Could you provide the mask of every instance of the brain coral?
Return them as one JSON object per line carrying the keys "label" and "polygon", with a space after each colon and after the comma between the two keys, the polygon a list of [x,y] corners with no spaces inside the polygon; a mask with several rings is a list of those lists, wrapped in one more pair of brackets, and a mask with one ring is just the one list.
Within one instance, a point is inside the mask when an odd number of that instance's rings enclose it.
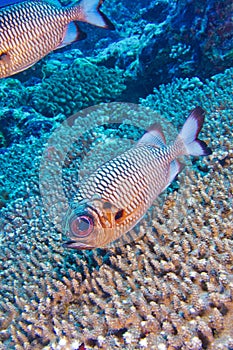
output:
{"label": "brain coral", "polygon": [[[82,58],[75,58],[71,54],[72,58],[72,63],[63,63],[55,59],[48,60],[43,67],[43,78],[41,82],[38,78],[34,83],[33,81],[28,84],[23,83],[13,78],[0,80],[0,107],[5,108],[18,108],[23,107],[27,108],[32,107],[35,112],[51,118],[61,113],[66,116],[69,116],[81,109],[102,102],[107,102],[121,100],[122,93],[126,88],[124,81],[123,71],[119,69],[107,68],[103,66],[92,63],[86,59]],[[4,114],[2,109],[0,116]]]}
{"label": "brain coral", "polygon": [[[207,118],[201,137],[211,145],[214,154],[202,161],[194,159],[188,177],[184,171],[178,179],[179,190],[166,192],[162,206],[152,209],[149,214],[153,231],[146,234],[139,241],[121,247],[89,252],[68,251],[62,248],[62,235],[49,220],[41,202],[36,171],[29,182],[25,179],[28,195],[9,204],[1,210],[1,237],[0,265],[1,287],[0,314],[0,349],[65,349],[77,349],[83,341],[87,349],[122,349],[199,350],[203,349],[218,350],[233,349],[233,233],[232,229],[233,211],[232,198],[233,194],[232,175],[233,170],[232,133],[232,69],[202,84],[197,81],[181,80],[166,86],[162,86],[146,99],[143,104],[153,106],[178,126],[183,123],[184,113],[200,102],[207,111]],[[91,135],[100,138],[101,132]],[[15,167],[15,175],[22,170]],[[37,156],[36,167],[41,158]],[[2,168],[5,162],[0,158]]]}
{"label": "brain coral", "polygon": [[103,66],[98,66],[85,59],[78,58],[69,66],[65,65],[60,67],[60,69],[55,69],[53,74],[49,74],[49,76],[45,76],[42,82],[31,87],[27,87],[27,92],[28,104],[41,114],[48,116],[53,116],[61,113],[69,116],[79,110],[94,104],[112,101],[119,99],[122,93],[125,88],[123,74],[121,70],[117,69],[109,69]]}

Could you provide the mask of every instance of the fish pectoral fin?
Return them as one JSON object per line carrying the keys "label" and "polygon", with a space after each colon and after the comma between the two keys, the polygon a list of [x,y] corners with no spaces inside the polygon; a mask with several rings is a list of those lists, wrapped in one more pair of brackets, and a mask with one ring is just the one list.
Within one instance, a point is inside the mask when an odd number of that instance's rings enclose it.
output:
{"label": "fish pectoral fin", "polygon": [[180,173],[183,169],[184,168],[184,164],[183,164],[178,160],[176,159],[172,161],[170,165],[169,172],[169,183],[170,183],[174,180],[178,173]]}
{"label": "fish pectoral fin", "polygon": [[103,201],[103,208],[102,225],[104,222],[105,227],[107,227],[113,229],[115,228],[115,226],[120,224],[126,219],[127,215],[127,214],[125,210],[118,207],[117,207],[111,203],[106,201]]}
{"label": "fish pectoral fin", "polygon": [[103,217],[105,221],[105,226],[113,229],[120,219],[121,221],[123,217],[124,210],[120,209],[116,207],[112,204],[108,202],[104,202],[103,205],[103,209],[104,209],[103,213],[104,213]]}
{"label": "fish pectoral fin", "polygon": [[116,224],[120,224],[126,219],[127,215],[126,211],[123,209],[121,209],[116,212],[114,217]]}
{"label": "fish pectoral fin", "polygon": [[73,21],[68,24],[65,31],[63,39],[59,46],[55,49],[58,49],[66,46],[74,42],[82,40],[86,38],[86,33],[83,32],[79,27],[77,22],[75,21]]}
{"label": "fish pectoral fin", "polygon": [[1,62],[5,63],[9,63],[10,59],[10,57],[9,52],[5,51],[1,51],[3,52],[0,52],[0,64]]}

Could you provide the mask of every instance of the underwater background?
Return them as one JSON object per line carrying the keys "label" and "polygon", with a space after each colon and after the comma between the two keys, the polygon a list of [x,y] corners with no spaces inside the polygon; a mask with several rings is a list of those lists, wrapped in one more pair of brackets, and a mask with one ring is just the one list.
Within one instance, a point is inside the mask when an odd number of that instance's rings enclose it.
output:
{"label": "underwater background", "polygon": [[[86,39],[49,54],[32,67],[14,76],[0,80],[0,282],[1,289],[0,310],[0,350],[21,349],[34,350],[47,349],[66,350],[85,349],[226,350],[233,349],[233,163],[233,46],[232,1],[202,0],[111,1],[106,0],[101,9],[115,25],[116,31],[108,31],[83,23],[79,25],[87,35]],[[162,205],[150,209],[148,219],[152,230],[136,241],[122,246],[83,252],[63,248],[63,234],[49,218],[42,201],[40,189],[40,163],[46,153],[49,161],[54,150],[48,146],[48,140],[58,127],[74,114],[88,107],[110,102],[124,102],[136,104],[155,111],[178,129],[182,126],[191,109],[199,105],[205,109],[206,117],[201,137],[213,151],[212,155],[203,159],[191,158],[188,175],[183,171],[162,196]],[[63,165],[63,179],[66,195],[72,198],[78,185],[77,170],[85,154],[100,144],[104,146],[101,155],[101,162],[108,160],[116,150],[125,151],[119,140],[129,137],[136,140],[140,137],[137,128],[127,128],[114,122],[108,125],[108,118],[96,112],[94,117],[83,119],[79,116],[77,120],[89,129],[80,142],[76,143]],[[98,157],[93,159],[90,168],[95,169],[99,163]],[[69,0],[61,1],[62,6],[71,5]],[[145,116],[141,123],[149,126]]]}

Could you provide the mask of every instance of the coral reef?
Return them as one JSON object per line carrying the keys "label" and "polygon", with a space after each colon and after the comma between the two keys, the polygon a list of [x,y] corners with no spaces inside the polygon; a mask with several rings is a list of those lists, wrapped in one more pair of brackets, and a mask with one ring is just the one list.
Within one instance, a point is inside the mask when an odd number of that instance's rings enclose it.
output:
{"label": "coral reef", "polygon": [[[173,81],[174,78],[183,78],[195,76],[202,80],[220,72],[232,66],[233,59],[231,42],[233,25],[231,20],[232,4],[231,0],[222,2],[217,0],[205,1],[184,1],[170,2],[162,0],[149,2],[148,6],[138,3],[134,13],[130,13],[130,3],[126,4],[122,3],[116,6],[125,8],[117,13],[127,13],[122,24],[122,18],[118,18],[119,14],[113,12],[112,17],[117,20],[116,27],[120,37],[118,41],[111,44],[104,48],[101,41],[95,45],[96,51],[96,61],[109,67],[117,66],[126,71],[127,83],[127,98],[132,100],[132,94],[135,99],[139,96],[145,96],[156,86]],[[137,89],[135,94],[135,85]]]}
{"label": "coral reef", "polygon": [[[161,198],[161,203],[149,211],[152,232],[148,232],[139,240],[126,246],[88,252],[65,250],[62,245],[63,236],[54,223],[50,222],[39,192],[38,168],[46,138],[33,139],[33,152],[30,156],[30,145],[21,141],[9,149],[6,154],[0,154],[0,165],[4,172],[11,162],[11,172],[16,178],[21,176],[22,191],[1,209],[0,218],[1,245],[0,258],[1,293],[0,308],[0,349],[36,349],[75,350],[84,342],[86,349],[118,349],[211,350],[225,350],[233,348],[233,334],[231,326],[233,322],[233,233],[232,229],[233,211],[233,199],[232,174],[233,170],[232,133],[232,69],[203,83],[198,79],[179,79],[171,84],[163,85],[140,103],[158,111],[177,127],[182,125],[186,113],[199,103],[206,109],[207,115],[202,136],[214,152],[207,160],[194,159],[187,173],[181,173],[177,181],[178,191],[168,190]],[[79,164],[81,146],[77,144],[77,152],[71,154],[64,167],[71,162]],[[95,139],[103,138],[103,126],[90,135],[95,149]],[[25,161],[30,161],[29,172],[23,172],[24,166],[19,152],[25,153]],[[116,148],[119,144],[117,139],[112,147]],[[103,116],[96,114],[102,124]],[[8,185],[1,178],[2,186]]]}
{"label": "coral reef", "polygon": [[[177,115],[180,111],[180,105],[185,105],[190,109],[197,104],[204,104],[208,110],[215,110],[217,111],[222,110],[223,114],[226,107],[228,109],[233,109],[233,101],[231,97],[233,73],[233,69],[232,68],[225,71],[224,74],[218,74],[213,76],[204,83],[197,77],[181,79],[175,79],[173,83],[160,85],[158,89],[154,88],[153,94],[148,95],[146,99],[140,99],[140,103],[144,106],[152,108],[169,118],[170,117],[173,122],[177,123]],[[222,125],[219,125],[219,134],[223,130],[221,129]],[[231,118],[229,115],[228,122],[231,126]]]}
{"label": "coral reef", "polygon": [[45,74],[43,81],[35,86],[28,88],[28,103],[38,112],[45,115],[56,115],[59,113],[69,116],[78,111],[89,106],[103,102],[109,102],[119,99],[125,89],[123,73],[120,69],[109,69],[103,66],[97,66],[85,59],[78,58],[68,67],[62,67],[62,74],[60,71],[56,71],[52,74],[48,71],[48,78]]}
{"label": "coral reef", "polygon": [[54,117],[48,118],[38,113],[31,107],[23,106],[25,107],[13,108],[1,108],[0,113],[1,140],[0,147],[1,151],[6,151],[11,145],[20,141],[28,142],[32,143],[34,138],[40,137],[48,132],[52,131],[58,124],[59,122],[63,121],[65,117],[61,115]]}
{"label": "coral reef", "polygon": [[[147,0],[134,2],[113,0],[104,2],[103,10],[115,23],[116,31],[110,33],[81,23],[81,28],[89,34],[86,40],[51,54],[30,69],[12,78],[0,80],[0,287],[0,350],[78,350],[83,343],[86,349],[223,350],[233,349],[233,186],[232,182],[233,164],[233,113],[232,84],[233,76],[232,61],[232,0],[188,1]],[[94,104],[122,100],[135,102],[140,98],[141,105],[155,110],[176,128],[180,127],[189,111],[197,105],[204,107],[207,113],[202,136],[214,152],[205,160],[193,158],[187,168],[159,199],[139,226],[143,236],[130,244],[87,252],[67,250],[61,246],[65,238],[58,224],[65,213],[51,221],[50,213],[42,198],[39,168],[44,154],[52,170],[45,193],[53,211],[54,199],[60,206],[73,196],[78,185],[77,168],[81,168],[80,174],[95,167],[125,147],[125,137],[135,140],[140,137],[140,129],[127,127],[127,109],[125,113],[125,123],[108,125],[108,117],[101,114],[78,119],[78,131],[87,126],[89,130],[79,142],[74,143],[63,164],[59,151],[60,138],[55,140],[58,149],[49,146],[46,142],[57,126],[73,113]],[[53,193],[49,192],[49,182],[55,178],[62,164],[64,193],[55,188]],[[149,116],[143,116],[137,126],[146,128],[152,121]],[[69,5],[77,0],[59,0],[62,5]],[[55,167],[52,168],[52,158],[58,150]],[[90,151],[89,164],[81,164]],[[73,142],[71,135],[66,134],[68,146]],[[137,236],[136,228],[132,235]],[[98,147],[102,150],[97,154]]]}
{"label": "coral reef", "polygon": [[[75,58],[71,64],[57,60],[49,60],[43,70],[44,77],[42,82],[33,83],[28,86],[14,79],[2,80],[0,84],[3,86],[0,97],[0,107],[14,108],[26,106],[26,108],[31,107],[37,112],[47,117],[52,117],[61,113],[64,115],[69,116],[77,111],[93,104],[97,104],[101,102],[108,102],[118,100],[126,87],[124,83],[123,71],[119,69],[109,69],[103,66],[98,66],[83,58]],[[13,92],[8,94],[9,90]]]}
{"label": "coral reef", "polygon": [[232,66],[232,46],[230,43],[232,39],[232,23],[230,16],[232,5],[231,1],[225,1],[224,3],[217,1],[205,2],[207,1],[178,1],[175,13],[169,17],[161,25],[151,24],[147,25],[140,40],[141,44],[138,54],[138,62],[139,76],[144,80],[147,85],[148,89],[157,85],[171,81],[174,77],[192,77],[194,74],[201,79],[208,77],[225,69]]}

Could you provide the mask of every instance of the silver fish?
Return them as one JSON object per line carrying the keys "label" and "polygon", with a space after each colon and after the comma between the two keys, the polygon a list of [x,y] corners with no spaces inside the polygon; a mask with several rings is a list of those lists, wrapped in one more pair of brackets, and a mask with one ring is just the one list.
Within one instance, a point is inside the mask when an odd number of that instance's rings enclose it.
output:
{"label": "silver fish", "polygon": [[104,0],[82,0],[78,5],[64,8],[56,6],[50,2],[39,0],[34,0],[30,1],[25,1],[1,8],[0,9],[0,78],[7,77],[29,68],[42,58],[52,51],[70,44],[71,43],[85,38],[87,35],[80,30],[77,21],[87,22],[97,26],[109,29],[114,29],[113,25],[99,9]]}
{"label": "silver fish", "polygon": [[199,156],[212,154],[210,150],[205,143],[197,138],[204,121],[204,110],[200,107],[196,107],[190,114],[173,144],[166,146],[165,139],[161,129],[153,127],[144,135],[134,147],[104,164],[92,173],[88,178],[83,180],[73,203],[67,214],[64,224],[64,231],[69,240],[64,245],[69,248],[84,249],[93,249],[99,247],[104,247],[132,229],[141,219],[158,195],[168,187],[183,167],[176,158],[185,155]]}

